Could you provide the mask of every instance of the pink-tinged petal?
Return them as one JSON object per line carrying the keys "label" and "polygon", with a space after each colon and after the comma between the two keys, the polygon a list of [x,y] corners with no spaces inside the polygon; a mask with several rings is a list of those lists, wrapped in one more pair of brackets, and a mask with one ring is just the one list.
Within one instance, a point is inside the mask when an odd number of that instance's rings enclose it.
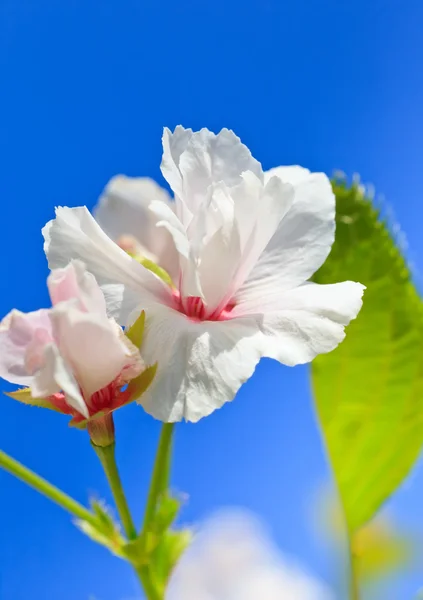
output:
{"label": "pink-tinged petal", "polygon": [[42,361],[44,346],[51,341],[51,325],[48,315],[48,311],[43,309],[26,314],[13,309],[0,323],[0,377],[10,382],[23,386],[31,386],[33,373]]}
{"label": "pink-tinged petal", "polygon": [[328,255],[334,239],[335,225],[335,199],[329,179],[322,173],[312,173],[300,167],[280,167],[265,173],[266,181],[275,177],[293,186],[295,193],[294,201],[279,225],[274,235],[260,257],[240,291],[240,296],[262,297],[276,290],[282,291],[294,288],[308,280],[324,261]]}
{"label": "pink-tinged petal", "polygon": [[80,414],[88,419],[89,413],[86,404],[81,394],[79,385],[69,364],[64,360],[55,344],[48,344],[44,350],[44,358],[43,363],[39,370],[35,373],[31,386],[32,395],[36,398],[43,398],[55,395],[59,392],[64,392],[66,403]]}
{"label": "pink-tinged petal", "polygon": [[132,342],[117,324],[111,320],[110,322],[113,327],[114,325],[118,336],[125,347],[126,351],[126,359],[123,367],[119,375],[118,380],[121,385],[125,384],[139,376],[145,370],[145,365],[139,350],[141,343],[137,346]]}
{"label": "pink-tinged petal", "polygon": [[81,312],[77,307],[69,302],[57,305],[51,312],[50,316],[53,326],[54,334],[61,354],[70,366],[88,402],[91,395],[105,387],[117,377],[128,363],[131,354],[127,346],[122,340],[119,329],[115,323],[98,314]]}
{"label": "pink-tinged petal", "polygon": [[171,301],[171,292],[168,286],[157,276],[128,255],[106,235],[86,208],[80,207],[74,209],[62,207],[56,210],[56,218],[48,223],[43,229],[43,233],[45,241],[44,248],[51,269],[65,267],[71,259],[80,259],[85,263],[86,267],[95,277],[100,284],[107,283],[121,284],[138,293],[141,304],[143,299],[153,297],[160,301],[167,302]]}
{"label": "pink-tinged petal", "polygon": [[92,213],[105,233],[122,247],[125,239],[131,239],[138,245],[137,250],[142,256],[149,259],[158,264],[167,271],[172,279],[177,273],[177,259],[171,238],[165,230],[156,228],[156,216],[149,210],[149,206],[152,201],[160,201],[173,210],[174,205],[168,193],[150,178],[133,178],[122,175],[118,175],[110,180]]}
{"label": "pink-tinged petal", "polygon": [[85,265],[80,260],[73,260],[65,267],[61,269],[54,269],[50,274],[47,280],[48,288],[53,306],[61,302],[73,299],[78,300],[80,309],[86,312],[96,312],[105,316],[106,314],[106,305],[103,293],[98,285],[94,276],[85,269]]}

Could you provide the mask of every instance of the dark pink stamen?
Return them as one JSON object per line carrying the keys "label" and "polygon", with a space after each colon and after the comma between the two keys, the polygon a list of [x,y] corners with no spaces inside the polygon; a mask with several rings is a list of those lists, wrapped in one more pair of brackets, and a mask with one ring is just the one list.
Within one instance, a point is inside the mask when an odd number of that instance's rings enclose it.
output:
{"label": "dark pink stamen", "polygon": [[223,309],[219,309],[210,314],[207,314],[207,309],[200,297],[192,296],[181,298],[181,297],[178,291],[174,291],[173,294],[175,302],[175,309],[184,314],[189,318],[195,321],[217,321],[228,320],[232,318],[231,312],[235,305],[232,303],[227,304]]}
{"label": "dark pink stamen", "polygon": [[[119,377],[108,385],[94,393],[90,398],[85,399],[90,418],[101,412],[107,413],[116,409],[123,405],[129,400],[130,392],[129,388],[122,389],[123,385]],[[49,397],[48,399],[61,413],[72,415],[75,422],[85,421],[85,417],[74,409],[70,407],[66,401],[65,394],[60,392]],[[84,395],[82,389],[80,394]]]}

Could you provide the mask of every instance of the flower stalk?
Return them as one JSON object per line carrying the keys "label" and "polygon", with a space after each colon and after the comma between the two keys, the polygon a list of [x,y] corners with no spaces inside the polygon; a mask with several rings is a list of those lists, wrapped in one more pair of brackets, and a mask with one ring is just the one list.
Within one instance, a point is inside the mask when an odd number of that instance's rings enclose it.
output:
{"label": "flower stalk", "polygon": [[152,476],[145,513],[142,534],[144,535],[147,533],[149,525],[154,515],[160,495],[166,491],[169,482],[172,444],[174,427],[174,423],[164,423],[162,427]]}
{"label": "flower stalk", "polygon": [[125,532],[129,540],[133,540],[137,538],[137,531],[133,522],[118,470],[115,457],[115,443],[105,446],[97,446],[92,441],[92,445],[101,463],[112,492],[116,506],[118,512]]}
{"label": "flower stalk", "polygon": [[356,558],[352,542],[352,535],[350,532],[348,539],[349,550],[349,554],[350,574],[349,573],[350,581],[350,600],[360,600],[360,594],[358,576],[356,566]]}
{"label": "flower stalk", "polygon": [[16,477],[79,519],[85,520],[96,527],[96,517],[89,510],[55,486],[4,452],[0,450],[0,467]]}

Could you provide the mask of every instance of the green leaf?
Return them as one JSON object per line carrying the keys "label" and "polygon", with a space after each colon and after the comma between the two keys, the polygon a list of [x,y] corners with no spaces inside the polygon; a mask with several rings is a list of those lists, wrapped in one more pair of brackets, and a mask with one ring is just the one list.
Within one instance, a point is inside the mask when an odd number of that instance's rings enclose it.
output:
{"label": "green leaf", "polygon": [[348,327],[345,341],[332,353],[319,357],[313,362],[312,375],[316,405],[350,533],[354,532],[371,518],[408,475],[418,456],[423,443],[423,304],[411,280],[410,272],[387,224],[380,220],[378,212],[357,184],[349,188],[344,181],[334,181],[337,204],[337,227],[336,240],[329,258],[315,276],[315,281],[322,284],[351,280],[360,282],[367,286],[363,307],[357,319]]}

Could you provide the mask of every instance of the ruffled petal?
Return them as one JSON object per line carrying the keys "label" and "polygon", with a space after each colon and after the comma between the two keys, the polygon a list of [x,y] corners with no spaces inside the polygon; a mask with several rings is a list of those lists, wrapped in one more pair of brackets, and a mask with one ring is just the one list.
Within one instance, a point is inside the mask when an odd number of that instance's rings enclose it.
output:
{"label": "ruffled petal", "polygon": [[280,167],[265,173],[266,181],[277,176],[282,182],[291,184],[295,192],[293,203],[279,225],[274,235],[253,268],[239,295],[257,297],[264,296],[276,290],[280,292],[294,288],[308,280],[324,261],[329,253],[334,239],[335,225],[335,199],[329,179],[322,173],[312,173],[300,167]]}
{"label": "ruffled petal", "polygon": [[233,399],[241,385],[251,377],[261,357],[268,357],[290,366],[309,362],[318,354],[332,351],[345,337],[344,327],[357,315],[362,303],[363,286],[352,282],[322,286],[314,284],[307,284],[289,292],[284,299],[270,310],[270,306],[252,308],[240,315],[241,307],[233,309],[237,317],[226,321],[214,321],[196,322],[173,310],[163,306],[152,306],[146,309],[146,326],[143,347],[143,355],[147,364],[158,362],[157,373],[151,386],[140,400],[146,411],[158,419],[172,422],[184,419],[195,422]]}
{"label": "ruffled petal", "polygon": [[150,387],[139,400],[145,410],[159,420],[171,422],[183,419],[194,422],[211,413],[228,401],[232,400],[239,388],[252,374],[261,356],[260,340],[256,345],[253,338],[261,336],[254,319],[240,319],[223,322],[194,322],[178,312],[163,306],[156,305],[146,308],[146,325],[143,343],[143,356],[146,364],[158,363],[156,375]]}
{"label": "ruffled petal", "polygon": [[43,309],[26,314],[13,309],[0,323],[0,377],[10,382],[23,386],[31,386],[33,379],[33,374],[43,361],[44,347],[52,340],[51,325],[47,310]]}
{"label": "ruffled petal", "polygon": [[141,304],[145,298],[153,297],[162,302],[171,302],[171,290],[160,278],[133,259],[114,243],[102,230],[90,213],[85,207],[72,208],[57,208],[56,213],[56,218],[48,223],[43,229],[43,233],[45,241],[44,248],[51,269],[63,267],[72,259],[81,259],[100,284],[107,283],[122,284],[139,294]]}
{"label": "ruffled petal", "polygon": [[233,317],[253,318],[264,338],[264,356],[273,358],[286,365],[292,366],[309,362],[319,354],[330,352],[345,338],[344,329],[357,315],[362,305],[362,298],[365,286],[354,282],[348,281],[342,283],[323,285],[308,283],[280,295],[276,293],[263,297],[254,304],[249,301],[241,302],[232,311]]}
{"label": "ruffled petal", "polygon": [[165,230],[156,228],[156,216],[149,210],[149,206],[152,201],[160,201],[173,210],[174,204],[166,190],[162,189],[153,179],[138,177],[134,178],[121,175],[112,178],[105,188],[102,195],[93,211],[93,215],[103,230],[111,239],[120,244],[128,236],[134,239],[139,246],[138,251],[141,255],[158,264],[167,271],[173,279],[176,275],[175,252],[171,238]]}
{"label": "ruffled petal", "polygon": [[[222,182],[230,187],[240,183],[242,172],[251,171],[262,180],[263,174],[260,163],[254,159],[248,149],[233,132],[227,129],[222,129],[217,135],[204,128],[198,132],[178,126],[172,134],[166,127],[163,136],[163,149],[162,172],[175,193],[177,202],[183,201],[189,212],[195,213],[197,208],[202,201],[210,185],[214,183]],[[187,224],[179,213],[179,216],[186,226]]]}
{"label": "ruffled petal", "polygon": [[76,303],[68,302],[57,305],[52,310],[50,316],[53,326],[54,336],[56,340],[61,354],[71,367],[74,374],[87,399],[95,393],[109,384],[118,376],[131,359],[131,353],[121,336],[120,331],[115,324],[106,317],[95,313],[86,313],[79,310]]}
{"label": "ruffled petal", "polygon": [[265,249],[279,227],[285,216],[289,213],[295,198],[293,186],[277,177],[272,177],[267,181],[265,186],[257,185],[257,179],[252,173],[243,173],[243,183],[230,191],[235,203],[236,220],[240,236],[241,253],[231,286],[227,287],[227,292],[223,299],[223,304],[227,303],[248,277]]}
{"label": "ruffled petal", "polygon": [[54,269],[50,274],[47,281],[50,296],[53,306],[60,302],[72,299],[78,300],[80,309],[87,312],[96,312],[105,316],[106,314],[106,305],[103,293],[98,285],[94,276],[85,269],[85,265],[80,260],[73,260],[64,269]]}

